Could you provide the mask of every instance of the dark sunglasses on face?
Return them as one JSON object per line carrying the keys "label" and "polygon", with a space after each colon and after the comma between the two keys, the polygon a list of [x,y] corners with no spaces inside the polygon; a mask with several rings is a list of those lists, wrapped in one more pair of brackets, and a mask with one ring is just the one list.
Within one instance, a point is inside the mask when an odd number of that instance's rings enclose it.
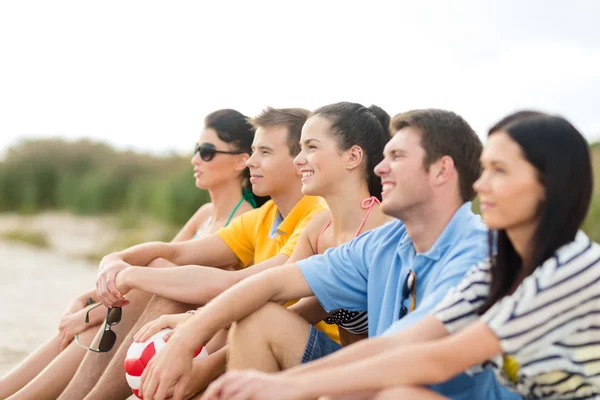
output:
{"label": "dark sunglasses on face", "polygon": [[416,275],[414,271],[410,270],[407,275],[403,284],[402,290],[401,307],[399,315],[399,319],[403,318],[408,312],[408,308],[404,305],[404,301],[409,298],[412,294],[411,307],[410,311],[414,311],[416,298]]}
{"label": "dark sunglasses on face", "polygon": [[[120,307],[110,308],[109,306],[107,313],[103,329],[103,332],[98,345],[97,349],[92,348],[84,345],[79,342],[78,335],[75,335],[75,341],[77,345],[90,351],[101,353],[102,352],[107,352],[111,350],[116,342],[116,334],[111,329],[111,327],[116,325],[121,321],[122,315],[122,308]],[[89,313],[94,309],[102,305],[102,303],[98,303],[87,311],[85,320],[86,324],[89,323]]]}
{"label": "dark sunglasses on face", "polygon": [[202,160],[207,162],[212,160],[216,154],[241,154],[244,152],[238,151],[224,151],[216,150],[215,144],[209,143],[204,143],[200,145],[196,144],[195,146],[194,155],[199,152],[199,155]]}

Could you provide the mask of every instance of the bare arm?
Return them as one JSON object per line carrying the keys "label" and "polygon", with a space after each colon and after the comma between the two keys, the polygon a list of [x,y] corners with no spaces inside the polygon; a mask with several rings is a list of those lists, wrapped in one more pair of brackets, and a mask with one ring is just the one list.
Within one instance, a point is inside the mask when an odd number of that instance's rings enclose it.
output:
{"label": "bare arm", "polygon": [[302,299],[288,308],[289,310],[293,311],[306,320],[309,324],[314,325],[326,318],[329,314],[323,308],[315,296],[311,296]]}
{"label": "bare arm", "polygon": [[105,264],[105,259],[114,260],[116,259],[121,260],[133,266],[145,266],[151,261],[156,258],[163,258],[177,265],[202,265],[219,267],[220,266],[227,266],[238,262],[236,255],[219,236],[213,234],[202,238],[179,242],[168,243],[160,242],[154,242],[146,243],[134,246],[120,252],[114,253],[104,258],[101,264]]}
{"label": "bare arm", "polygon": [[[296,264],[291,264],[269,270],[244,280],[226,291],[209,303],[179,329],[170,340],[180,344],[192,353],[199,346],[205,343],[220,329],[250,314],[271,301],[276,302],[282,302],[313,295],[311,290],[302,273]],[[243,303],[238,299],[244,299]]]}
{"label": "bare arm", "polygon": [[297,366],[290,369],[281,374],[292,376],[297,376],[342,366],[356,362],[371,357],[391,351],[400,347],[433,340],[447,336],[448,334],[442,323],[436,317],[429,317],[405,330],[392,336],[384,336],[361,341],[346,347],[328,356],[310,363]]}
{"label": "bare arm", "polygon": [[209,215],[211,211],[212,207],[212,203],[206,203],[199,208],[176,235],[171,242],[178,242],[190,240],[192,239],[198,230],[199,227],[205,222]]}
{"label": "bare arm", "polygon": [[336,395],[366,390],[376,390],[398,386],[412,386],[442,383],[471,367],[480,364],[502,352],[500,344],[494,333],[483,323],[478,322],[454,335],[412,346],[405,346],[369,357],[351,364],[327,370],[321,370],[316,373],[304,374],[294,378],[304,381],[311,395]]}
{"label": "bare arm", "polygon": [[270,268],[284,264],[289,258],[282,253],[268,260],[238,271],[229,271],[215,268],[200,266],[187,266],[168,268],[139,268],[131,267],[124,270],[117,275],[117,289],[122,293],[126,293],[132,289],[138,289],[166,298],[190,304],[204,305],[229,288],[246,278]]}

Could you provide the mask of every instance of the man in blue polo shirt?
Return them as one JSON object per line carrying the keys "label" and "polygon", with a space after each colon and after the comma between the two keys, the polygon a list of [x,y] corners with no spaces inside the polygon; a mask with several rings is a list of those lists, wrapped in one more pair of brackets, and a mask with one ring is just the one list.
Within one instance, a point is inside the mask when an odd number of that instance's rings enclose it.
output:
{"label": "man in blue polo shirt", "polygon": [[[395,116],[392,122],[394,136],[386,146],[384,160],[374,169],[382,180],[382,211],[399,219],[366,233],[346,244],[300,262],[264,272],[229,289],[211,302],[170,339],[166,354],[159,354],[152,385],[169,387],[175,381],[189,379],[183,366],[191,362],[193,351],[219,329],[236,320],[229,334],[229,369],[251,368],[269,372],[292,368],[283,374],[270,375],[253,372],[230,372],[211,385],[205,394],[206,398],[226,399],[233,395],[240,399],[253,398],[303,399],[336,392],[342,381],[321,382],[318,388],[311,384],[311,376],[315,378],[324,367],[330,369],[397,346],[386,334],[403,330],[425,317],[453,286],[458,283],[472,266],[487,257],[486,229],[479,218],[471,212],[472,185],[480,173],[479,157],[482,149],[480,141],[467,123],[454,113],[440,110],[417,110]],[[354,312],[368,311],[369,337],[384,336],[344,349],[308,324],[323,320],[323,314],[316,312],[304,313],[302,318],[276,302],[315,295],[327,314],[343,309],[348,327]],[[462,375],[432,389],[454,399],[518,399],[500,385],[489,371],[474,376]],[[404,346],[423,339],[406,334]],[[336,352],[322,360],[309,362]]]}

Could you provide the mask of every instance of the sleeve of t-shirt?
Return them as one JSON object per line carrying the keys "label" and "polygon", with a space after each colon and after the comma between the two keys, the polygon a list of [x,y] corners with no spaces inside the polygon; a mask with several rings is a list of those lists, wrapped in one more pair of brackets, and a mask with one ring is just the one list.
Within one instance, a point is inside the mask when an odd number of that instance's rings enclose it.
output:
{"label": "sleeve of t-shirt", "polygon": [[513,294],[505,297],[486,312],[480,319],[496,334],[503,352],[512,355],[535,352],[588,327],[600,324],[600,309],[598,299],[600,291],[600,269],[597,265],[599,251],[592,255],[588,252],[580,255],[565,265],[555,266],[555,259],[550,259],[525,279]]}
{"label": "sleeve of t-shirt", "polygon": [[259,208],[244,213],[240,216],[232,221],[229,225],[218,230],[216,234],[221,238],[234,253],[243,265],[247,265],[253,260],[255,251],[255,230],[262,210]]}
{"label": "sleeve of t-shirt", "polygon": [[468,273],[478,261],[481,261],[483,252],[478,250],[471,250],[459,255],[455,257],[442,266],[442,270],[433,283],[435,285],[432,291],[428,292],[414,311],[409,313],[403,318],[395,322],[384,334],[389,335],[397,333],[413,325],[419,321],[432,314],[437,307],[447,299],[451,292],[456,292],[455,287],[460,284]]}
{"label": "sleeve of t-shirt", "polygon": [[433,314],[442,322],[449,333],[453,333],[465,327],[474,322],[478,319],[479,315],[477,311],[483,304],[488,295],[490,280],[490,262],[487,260],[474,266],[457,286],[451,289],[445,297],[435,308]]}
{"label": "sleeve of t-shirt", "polygon": [[300,236],[303,230],[313,217],[320,212],[326,209],[322,207],[316,207],[304,216],[304,218],[299,222],[294,230],[284,245],[281,249],[279,253],[290,257],[292,254]]}
{"label": "sleeve of t-shirt", "polygon": [[311,289],[325,310],[329,312],[341,309],[353,311],[362,311],[367,309],[367,295],[368,259],[366,250],[373,237],[372,230],[347,243],[337,247],[328,249],[324,254],[310,257],[297,263]]}

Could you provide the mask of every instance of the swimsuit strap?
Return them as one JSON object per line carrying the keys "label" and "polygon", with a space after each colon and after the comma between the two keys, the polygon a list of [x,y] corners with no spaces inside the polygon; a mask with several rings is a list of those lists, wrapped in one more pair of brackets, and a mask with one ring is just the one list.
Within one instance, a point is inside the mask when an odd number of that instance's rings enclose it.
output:
{"label": "swimsuit strap", "polygon": [[330,220],[323,229],[317,239],[315,246],[315,254],[319,254],[318,247],[319,241],[321,237],[324,233],[329,227],[332,223],[332,220]]}
{"label": "swimsuit strap", "polygon": [[[364,199],[361,204],[361,208],[367,210],[356,232],[354,237],[357,237],[360,233],[371,211],[375,204],[381,204],[378,198],[372,195],[371,197]],[[333,223],[331,219],[323,229],[317,239],[315,247],[315,253],[319,255],[318,248],[318,244],[321,237],[324,233],[330,226]]]}
{"label": "swimsuit strap", "polygon": [[370,196],[372,197],[367,198],[362,201],[361,206],[362,208],[367,210],[359,227],[355,234],[356,238],[360,233],[371,211],[375,204],[380,204],[380,202],[378,198],[374,196]]}
{"label": "swimsuit strap", "polygon": [[233,218],[236,212],[240,206],[241,206],[245,199],[243,195],[242,197],[233,210],[230,214],[224,226],[227,226]]}

